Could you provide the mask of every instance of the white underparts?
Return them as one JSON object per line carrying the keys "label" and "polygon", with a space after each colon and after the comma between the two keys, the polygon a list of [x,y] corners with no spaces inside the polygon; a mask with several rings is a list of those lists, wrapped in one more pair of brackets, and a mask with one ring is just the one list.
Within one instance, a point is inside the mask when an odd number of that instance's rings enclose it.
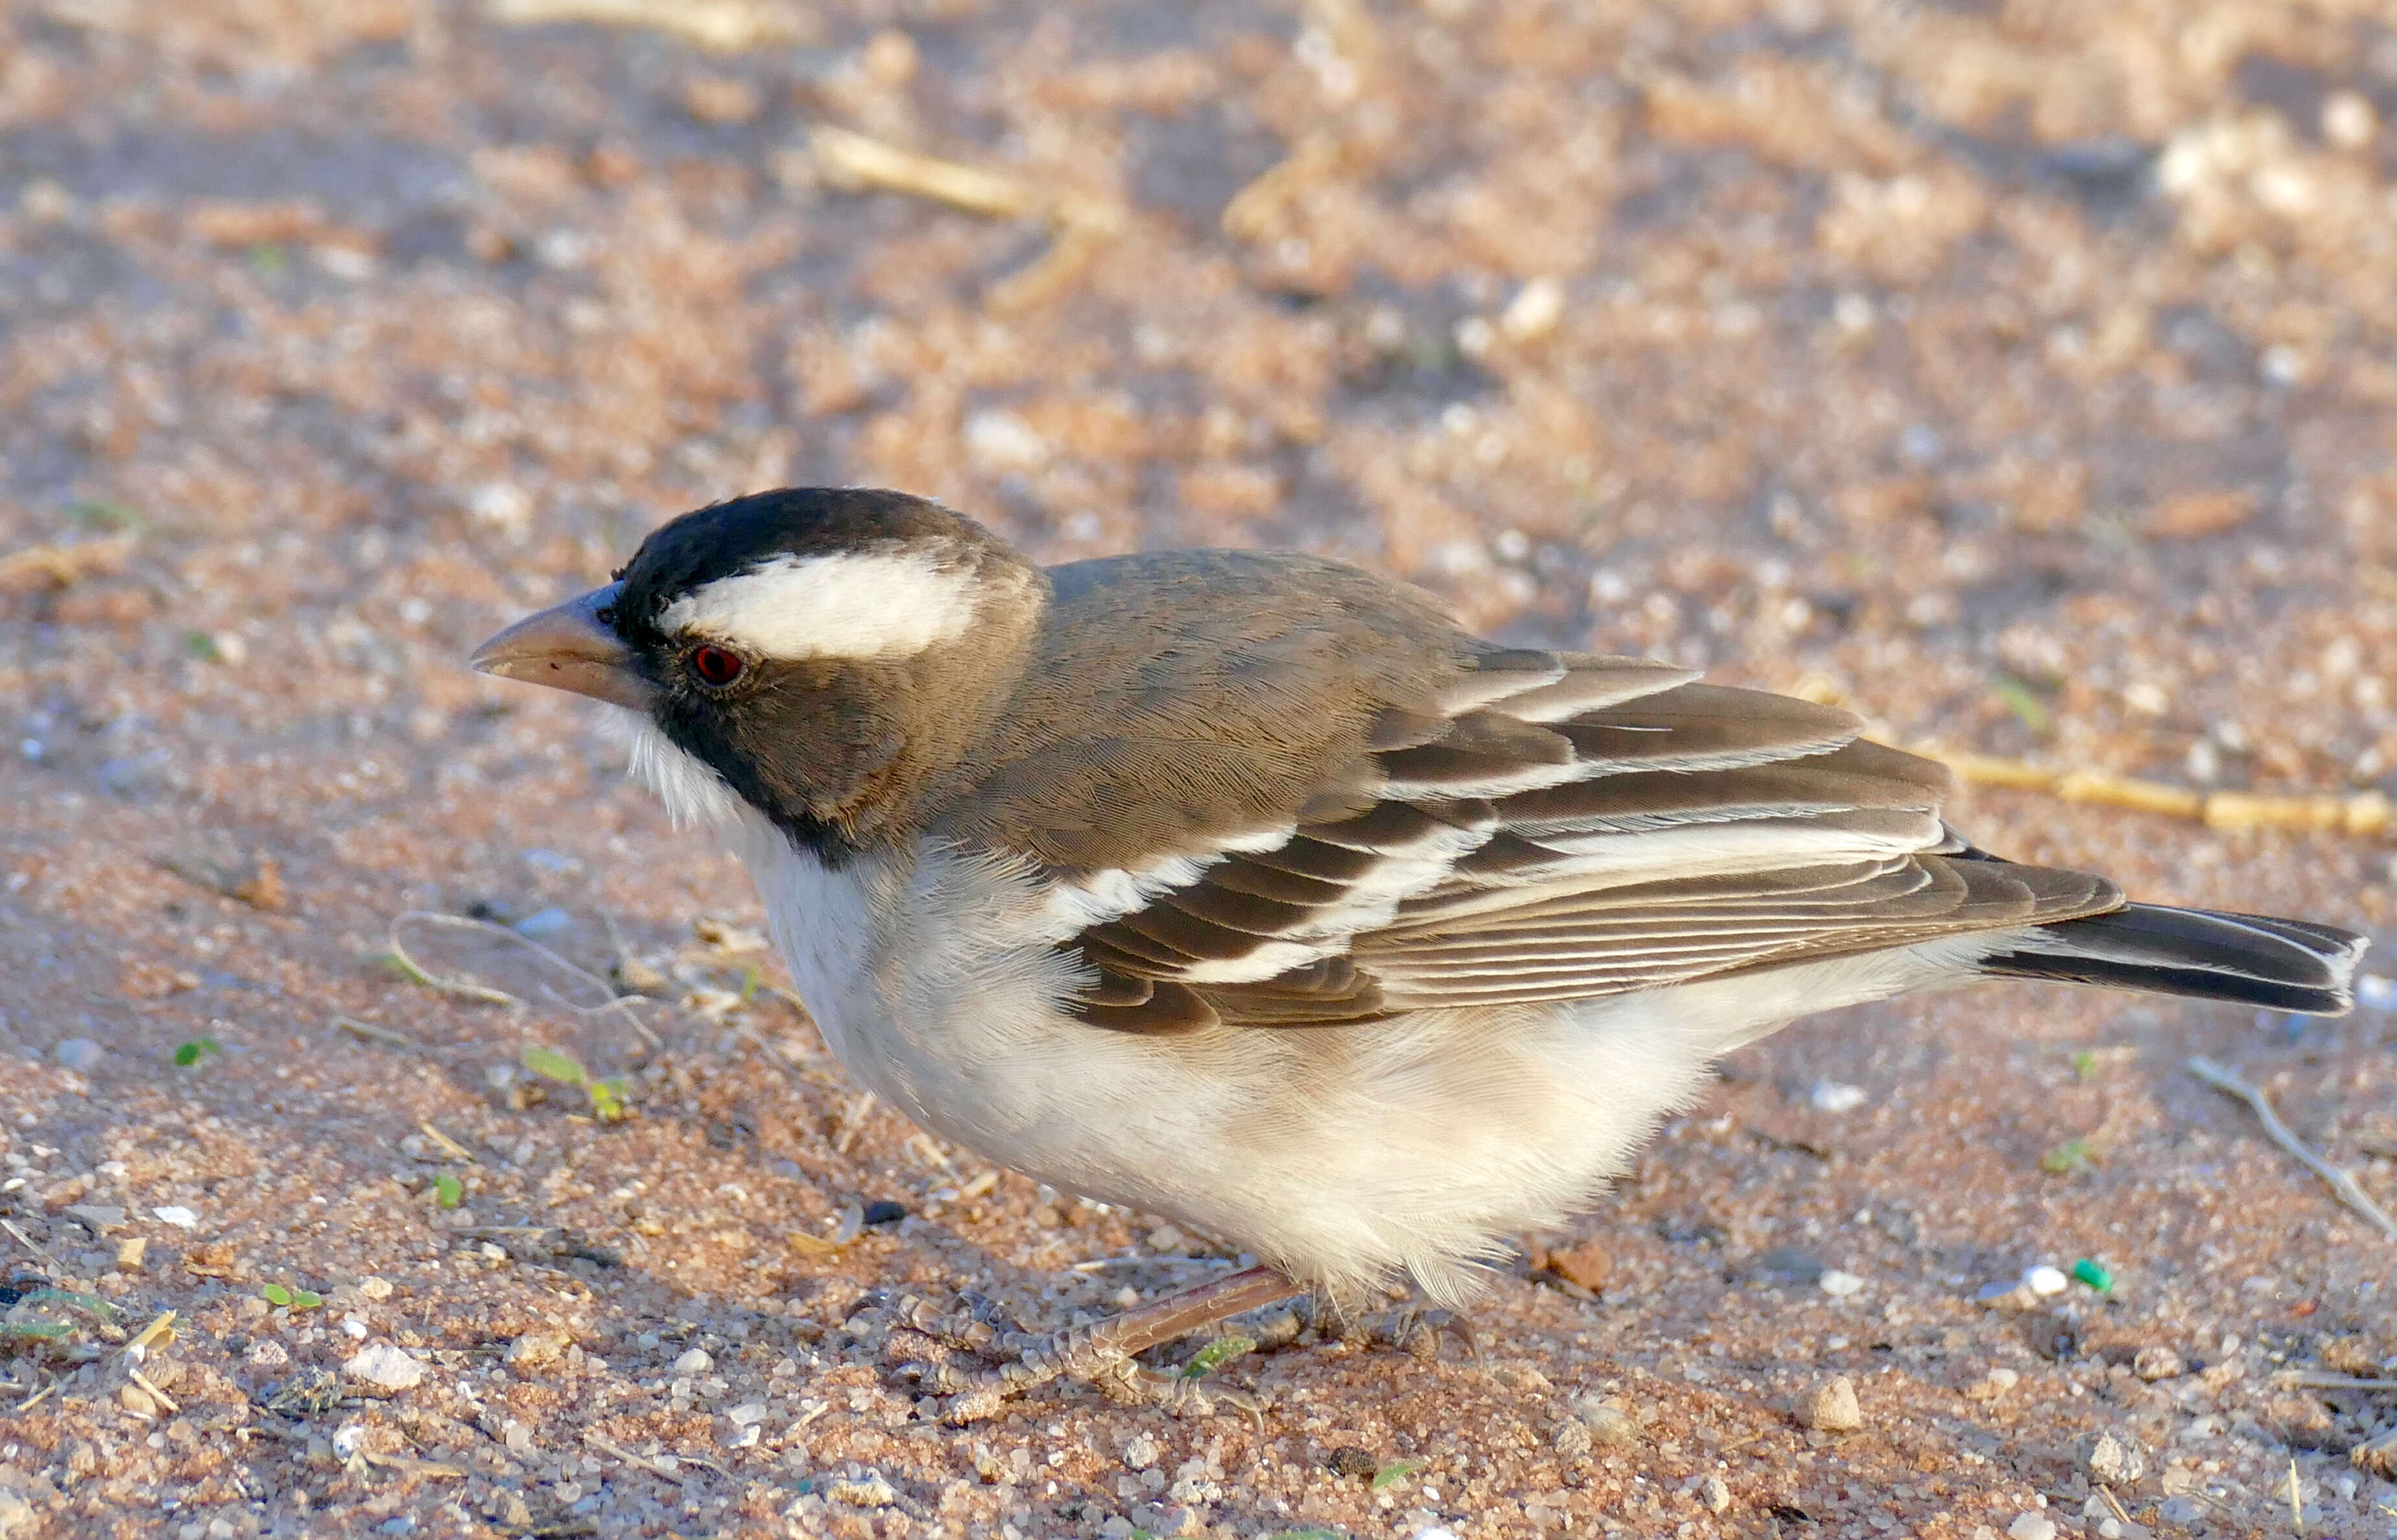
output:
{"label": "white underparts", "polygon": [[720,828],[736,822],[746,805],[715,769],[672,742],[646,714],[627,710],[611,712],[627,740],[630,775],[649,787],[661,800],[676,826]]}
{"label": "white underparts", "polygon": [[799,556],[785,553],[732,576],[707,582],[664,607],[659,625],[670,635],[710,640],[749,655],[788,660],[825,657],[870,658],[911,656],[967,632],[990,579],[971,564],[944,559],[944,552],[900,549]]}

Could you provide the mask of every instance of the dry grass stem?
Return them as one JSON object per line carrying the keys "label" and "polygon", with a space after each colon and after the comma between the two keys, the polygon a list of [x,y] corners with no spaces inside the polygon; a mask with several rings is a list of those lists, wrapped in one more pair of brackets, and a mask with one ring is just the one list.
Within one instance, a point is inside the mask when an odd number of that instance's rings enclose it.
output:
{"label": "dry grass stem", "polygon": [[438,1148],[449,1160],[462,1163],[475,1163],[475,1158],[469,1149],[439,1130],[428,1122],[419,1122],[419,1130]]}
{"label": "dry grass stem", "polygon": [[56,1276],[64,1276],[66,1269],[60,1260],[29,1237],[20,1228],[11,1221],[0,1220],[0,1227],[50,1268]]}
{"label": "dry grass stem", "polygon": [[2364,1377],[2292,1369],[2273,1375],[2275,1383],[2293,1387],[2347,1390],[2372,1393],[2397,1393],[2397,1379]]}
{"label": "dry grass stem", "polygon": [[584,1005],[564,998],[544,984],[543,990],[552,1004],[574,1014],[585,1016],[612,1012],[620,1016],[652,1051],[663,1046],[663,1041],[631,1008],[636,998],[619,995],[606,980],[510,927],[477,919],[423,910],[407,910],[394,919],[386,937],[391,961],[415,983],[459,997],[521,1009],[529,1008],[528,1001],[466,977],[436,975],[422,966],[406,949],[399,938],[403,927],[412,923],[479,934],[519,947],[569,976],[577,986],[586,986],[603,997],[598,1003]]}
{"label": "dry grass stem", "polygon": [[2264,1093],[2229,1069],[2203,1057],[2192,1057],[2185,1062],[2189,1071],[2207,1083],[2245,1102],[2256,1113],[2269,1136],[2328,1185],[2341,1202],[2371,1222],[2387,1239],[2397,1242],[2397,1221],[2382,1209],[2348,1172],[2331,1164],[2306,1146],[2280,1119]]}
{"label": "dry grass stem", "polygon": [[1113,204],[1069,192],[1050,191],[1018,176],[910,151],[847,129],[819,125],[810,134],[810,152],[818,173],[827,184],[849,191],[886,191],[919,197],[970,212],[1005,219],[1042,217],[1057,230],[1057,238],[1036,262],[991,287],[984,299],[986,310],[998,315],[1022,314],[1073,290],[1101,251],[1123,231],[1127,215]]}
{"label": "dry grass stem", "polygon": [[524,26],[569,23],[646,28],[673,33],[711,50],[730,53],[770,44],[805,42],[815,33],[809,14],[794,7],[756,0],[489,0],[485,14],[499,24]]}
{"label": "dry grass stem", "polygon": [[130,1379],[170,1414],[180,1414],[182,1410],[180,1405],[137,1369],[128,1367],[127,1374]]}
{"label": "dry grass stem", "polygon": [[1921,744],[1913,751],[1943,763],[1966,783],[2044,792],[2064,801],[2118,807],[2198,820],[2216,830],[2279,829],[2377,836],[2397,827],[2397,805],[2377,790],[2348,795],[2275,795],[2226,791],[2205,792],[2171,784],[2089,770],[2058,771],[2022,761]]}
{"label": "dry grass stem", "polygon": [[583,1436],[585,1442],[602,1453],[616,1458],[636,1468],[646,1471],[679,1485],[684,1483],[685,1478],[672,1466],[662,1460],[637,1454],[593,1431],[585,1430]]}
{"label": "dry grass stem", "polygon": [[96,540],[69,544],[39,544],[0,557],[0,591],[27,591],[43,588],[64,589],[86,578],[111,575],[121,570],[138,543],[138,535],[128,532]]}
{"label": "dry grass stem", "polygon": [[415,1040],[396,1030],[344,1015],[335,1015],[329,1024],[332,1029],[367,1041],[409,1050],[422,1051],[422,1045]]}

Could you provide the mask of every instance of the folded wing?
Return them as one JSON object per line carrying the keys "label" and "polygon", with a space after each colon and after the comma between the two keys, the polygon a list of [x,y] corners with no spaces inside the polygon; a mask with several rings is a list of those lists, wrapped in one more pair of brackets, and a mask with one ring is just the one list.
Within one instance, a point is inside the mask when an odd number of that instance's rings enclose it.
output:
{"label": "folded wing", "polygon": [[1584,999],[1967,933],[2047,923],[2118,909],[2122,896],[2102,878],[1996,861],[1962,843],[1940,820],[1949,777],[1937,763],[1862,740],[1853,714],[1793,698],[1697,683],[1690,671],[1643,660],[1527,651],[1487,651],[1425,702],[1380,711],[1358,764],[1333,767],[1328,794],[1285,828],[1249,831],[1155,872],[1094,874],[1066,892],[1065,910],[1091,916],[1065,939],[1095,976],[1079,1007],[1092,1024],[1130,1031],[1180,1030],[1219,1022],[1266,1027],[1332,1025],[1426,1008]]}

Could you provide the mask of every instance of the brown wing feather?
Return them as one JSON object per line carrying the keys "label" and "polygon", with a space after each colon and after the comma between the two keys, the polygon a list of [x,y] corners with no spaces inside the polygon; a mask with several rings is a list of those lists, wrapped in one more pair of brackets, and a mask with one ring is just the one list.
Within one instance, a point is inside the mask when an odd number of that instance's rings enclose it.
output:
{"label": "brown wing feather", "polygon": [[2103,880],[1986,859],[1939,821],[1950,780],[1941,765],[1860,739],[1857,718],[1800,699],[1696,683],[1690,671],[1645,660],[1495,648],[1436,628],[1422,595],[1314,560],[1188,552],[1057,569],[1043,665],[1012,712],[1011,737],[985,748],[941,836],[1030,855],[1070,883],[1170,858],[1201,865],[1132,910],[1091,925],[1064,943],[1092,976],[1078,1008],[1092,1024],[1128,1031],[1331,1025],[1429,1007],[1575,999],[2113,909],[2122,897]]}

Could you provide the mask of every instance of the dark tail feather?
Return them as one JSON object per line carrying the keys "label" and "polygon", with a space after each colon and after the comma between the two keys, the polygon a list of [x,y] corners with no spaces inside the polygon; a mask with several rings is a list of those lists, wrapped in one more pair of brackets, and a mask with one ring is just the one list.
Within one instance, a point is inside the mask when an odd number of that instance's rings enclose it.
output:
{"label": "dark tail feather", "polygon": [[1980,966],[1991,976],[2066,981],[2246,1004],[2301,1014],[2343,1015],[2352,1004],[2352,977],[2367,941],[2353,933],[2310,923],[2133,903],[2114,911],[2042,927],[2022,949],[1988,959]]}

